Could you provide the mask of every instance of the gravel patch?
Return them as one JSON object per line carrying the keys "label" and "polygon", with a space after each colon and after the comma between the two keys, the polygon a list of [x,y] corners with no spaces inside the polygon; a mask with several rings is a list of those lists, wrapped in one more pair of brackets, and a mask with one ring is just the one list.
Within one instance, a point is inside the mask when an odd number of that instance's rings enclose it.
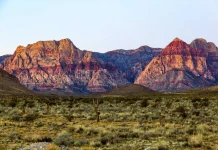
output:
{"label": "gravel patch", "polygon": [[[39,143],[34,143],[30,145],[23,148],[19,148],[18,150],[43,150],[49,146],[50,144],[51,146],[51,143],[45,142],[37,142]],[[67,147],[62,146],[64,147],[60,147],[60,150],[69,150],[69,148]],[[80,149],[74,149],[77,150],[82,150]]]}
{"label": "gravel patch", "polygon": [[50,143],[44,142],[37,142],[39,143],[34,143],[30,145],[23,148],[17,149],[20,150],[44,150],[48,145],[49,147]]}

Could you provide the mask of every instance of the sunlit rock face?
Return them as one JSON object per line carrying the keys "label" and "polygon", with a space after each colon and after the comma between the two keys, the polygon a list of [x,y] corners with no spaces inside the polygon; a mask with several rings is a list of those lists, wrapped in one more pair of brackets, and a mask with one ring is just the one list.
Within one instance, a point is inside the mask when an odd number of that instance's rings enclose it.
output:
{"label": "sunlit rock face", "polygon": [[210,66],[208,62],[210,58],[209,54],[212,50],[208,48],[207,44],[214,49],[213,45],[209,44],[203,40],[199,41],[195,40],[190,45],[181,40],[176,38],[162,51],[160,55],[154,58],[139,75],[135,82],[136,84],[140,84],[148,87],[154,90],[161,91],[176,91],[197,88],[204,87],[215,84],[216,78]]}
{"label": "sunlit rock face", "polygon": [[60,91],[78,93],[103,92],[107,91],[117,86],[132,83],[140,84],[148,87],[154,90],[161,91],[176,91],[204,87],[217,84],[218,78],[218,49],[214,43],[201,39],[197,39],[188,44],[176,37],[165,49],[156,48],[152,48],[148,46],[142,46],[136,49],[130,50],[124,50],[122,49],[110,51],[106,53],[100,53],[82,50],[76,47],[69,39],[65,39],[58,41],[40,41],[36,43],[27,45],[26,47],[19,45],[13,55],[5,57],[2,57],[0,67],[18,78],[22,84],[31,89],[38,91]]}
{"label": "sunlit rock face", "polygon": [[55,90],[69,92],[89,93],[90,92],[104,92],[117,86],[126,84],[133,83],[139,74],[152,59],[154,57],[160,54],[162,49],[158,48],[152,48],[147,46],[143,46],[134,50],[116,50],[105,53],[99,53],[87,51],[83,51],[78,48],[68,39],[64,39],[59,41],[40,41],[36,43],[27,45],[26,47],[22,46],[18,46],[14,54],[4,60],[0,66],[2,68],[11,74],[15,75],[20,81],[24,85],[30,89],[41,91],[46,91]]}
{"label": "sunlit rock face", "polygon": [[124,73],[116,68],[113,64],[106,62],[102,59],[97,57],[93,52],[86,51],[82,51],[75,46],[69,39],[65,39],[58,41],[40,41],[36,43],[25,46],[27,47],[19,46],[13,55],[5,60],[0,67],[8,72],[18,77],[18,78],[22,84],[31,89],[42,91],[51,90],[56,90],[87,93],[85,92],[100,92],[105,91],[114,87],[118,85],[121,85],[129,83],[125,77]]}

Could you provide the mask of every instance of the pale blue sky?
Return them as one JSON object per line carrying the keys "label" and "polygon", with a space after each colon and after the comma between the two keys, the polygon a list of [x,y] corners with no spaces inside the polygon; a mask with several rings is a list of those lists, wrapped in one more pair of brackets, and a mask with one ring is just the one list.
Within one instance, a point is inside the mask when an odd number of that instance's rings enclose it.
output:
{"label": "pale blue sky", "polygon": [[64,38],[69,38],[73,41],[75,45],[81,49],[103,52],[116,49],[131,49],[136,48],[142,45],[148,45],[152,47],[164,47],[176,37],[178,37],[189,43],[196,38],[204,38],[208,41],[211,41],[218,45],[218,0],[0,0],[0,55],[7,54],[12,54],[18,45],[25,45],[41,40],[58,40]]}

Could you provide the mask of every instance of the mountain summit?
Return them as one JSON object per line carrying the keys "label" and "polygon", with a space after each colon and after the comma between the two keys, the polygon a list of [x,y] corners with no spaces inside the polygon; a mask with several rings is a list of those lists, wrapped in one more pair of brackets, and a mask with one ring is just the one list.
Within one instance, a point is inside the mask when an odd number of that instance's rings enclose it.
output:
{"label": "mountain summit", "polygon": [[196,47],[193,47],[181,40],[176,38],[163,50],[159,56],[154,58],[146,67],[144,71],[141,72],[139,76],[135,82],[137,84],[141,84],[150,88],[154,90],[163,91],[175,91],[202,87],[207,86],[214,83],[216,79],[212,74],[208,66],[207,61],[207,57],[204,51],[200,50]]}

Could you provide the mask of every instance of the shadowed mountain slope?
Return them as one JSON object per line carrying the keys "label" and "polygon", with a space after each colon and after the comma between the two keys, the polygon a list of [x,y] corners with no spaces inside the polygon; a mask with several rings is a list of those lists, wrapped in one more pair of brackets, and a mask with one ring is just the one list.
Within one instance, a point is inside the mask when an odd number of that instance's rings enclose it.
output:
{"label": "shadowed mountain slope", "polygon": [[0,95],[19,95],[30,94],[34,94],[29,90],[25,87],[26,86],[21,85],[19,81],[15,76],[11,75],[5,71],[1,69],[0,70]]}
{"label": "shadowed mountain slope", "polygon": [[156,92],[148,88],[141,85],[133,84],[129,84],[127,85],[119,86],[115,88],[114,88],[107,92],[107,95],[121,95],[136,94],[145,94],[150,93],[154,93]]}

